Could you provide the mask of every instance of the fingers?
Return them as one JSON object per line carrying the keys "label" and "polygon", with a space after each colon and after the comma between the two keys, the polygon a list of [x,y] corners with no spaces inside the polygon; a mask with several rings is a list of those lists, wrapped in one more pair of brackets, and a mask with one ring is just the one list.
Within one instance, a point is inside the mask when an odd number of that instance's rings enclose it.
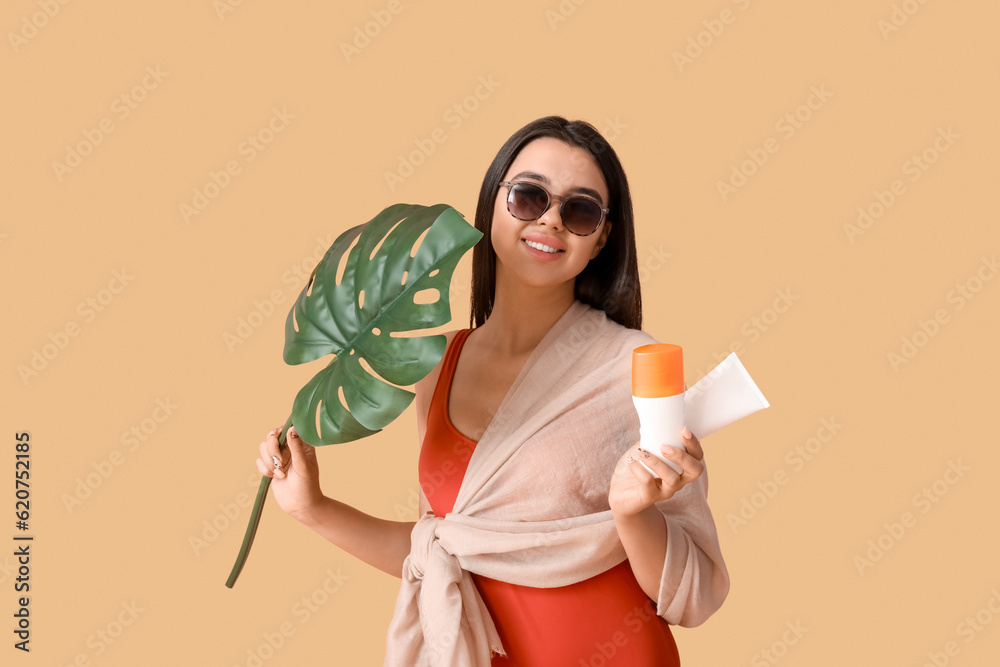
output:
{"label": "fingers", "polygon": [[[636,446],[636,460],[644,465],[639,466],[646,477],[637,477],[640,481],[649,483],[646,478],[650,478],[657,487],[662,488],[669,485],[678,488],[684,484],[679,482],[682,473],[678,473],[673,467],[644,449]],[[662,449],[665,458],[678,465],[669,451],[676,448],[664,445]]]}
{"label": "fingers", "polygon": [[303,441],[299,436],[294,426],[289,428],[286,440],[286,443],[291,454],[291,458],[293,465],[305,464],[310,460],[315,457],[315,452],[314,448]]}
{"label": "fingers", "polygon": [[684,444],[684,448],[691,456],[700,461],[704,459],[704,453],[699,439],[692,434],[690,430],[685,425],[680,434]]}
{"label": "fingers", "polygon": [[[665,445],[661,449],[662,454],[669,464],[637,445],[626,459],[626,464],[632,474],[643,488],[642,493],[646,500],[653,502],[670,498],[687,484],[701,476],[704,468],[700,459],[682,448]],[[696,439],[691,438],[689,446],[697,450],[696,454],[701,455],[700,446]],[[679,471],[672,466],[678,467]]]}
{"label": "fingers", "polygon": [[280,427],[271,430],[265,440],[261,442],[259,447],[260,455],[256,462],[258,470],[265,476],[282,479],[286,476],[286,471],[291,458],[288,450],[282,451],[279,444]]}
{"label": "fingers", "polygon": [[691,433],[690,429],[685,426],[680,433],[684,447],[680,448],[668,446],[662,447],[662,452],[665,457],[680,467],[682,471],[680,475],[685,484],[699,478],[704,470],[703,458],[704,453],[699,440]]}
{"label": "fingers", "polygon": [[255,464],[258,470],[263,476],[270,477],[275,477],[275,470],[273,467],[269,467],[259,458],[255,460]]}
{"label": "fingers", "polygon": [[685,484],[691,482],[700,477],[704,469],[702,461],[681,448],[669,446],[663,446],[661,450],[664,457],[673,463],[681,469],[681,473],[675,475]]}

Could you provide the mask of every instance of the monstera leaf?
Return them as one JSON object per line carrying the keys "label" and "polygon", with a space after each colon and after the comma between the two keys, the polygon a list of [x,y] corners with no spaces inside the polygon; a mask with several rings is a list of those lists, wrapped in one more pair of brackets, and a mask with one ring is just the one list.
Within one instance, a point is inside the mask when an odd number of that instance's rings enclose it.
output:
{"label": "monstera leaf", "polygon": [[[284,360],[290,364],[302,364],[333,354],[329,363],[298,392],[278,443],[285,447],[285,435],[292,423],[303,441],[318,446],[352,441],[376,433],[397,418],[411,402],[415,394],[400,387],[415,384],[437,366],[447,343],[444,335],[396,335],[444,325],[451,319],[448,295],[451,278],[458,261],[483,236],[454,209],[442,203],[431,207],[397,204],[387,208],[369,222],[348,230],[338,237],[314,271],[290,311],[286,322]],[[271,478],[263,476],[241,550],[226,585],[231,588],[236,581],[252,545]]]}
{"label": "monstera leaf", "polygon": [[483,235],[468,224],[454,209],[445,205],[426,207],[399,204],[386,209],[370,222],[347,231],[335,241],[294,304],[287,318],[284,359],[289,364],[302,364],[333,353],[333,360],[298,393],[292,409],[293,424],[304,441],[316,445],[343,443],[373,434],[393,421],[410,403],[414,394],[396,385],[412,385],[427,375],[442,358],[445,336],[400,337],[394,334],[444,325],[450,320],[448,289],[457,260]]}

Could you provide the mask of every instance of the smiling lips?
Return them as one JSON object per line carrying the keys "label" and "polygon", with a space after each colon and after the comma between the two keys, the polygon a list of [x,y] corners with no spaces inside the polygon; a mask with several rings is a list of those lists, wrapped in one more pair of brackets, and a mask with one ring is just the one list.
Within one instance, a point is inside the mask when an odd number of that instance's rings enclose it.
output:
{"label": "smiling lips", "polygon": [[554,240],[550,237],[543,235],[532,235],[521,240],[529,247],[539,251],[554,255],[560,253],[565,252],[565,250],[559,242]]}
{"label": "smiling lips", "polygon": [[526,240],[525,242],[528,246],[544,252],[554,254],[561,251],[546,245],[539,243],[531,241]]}

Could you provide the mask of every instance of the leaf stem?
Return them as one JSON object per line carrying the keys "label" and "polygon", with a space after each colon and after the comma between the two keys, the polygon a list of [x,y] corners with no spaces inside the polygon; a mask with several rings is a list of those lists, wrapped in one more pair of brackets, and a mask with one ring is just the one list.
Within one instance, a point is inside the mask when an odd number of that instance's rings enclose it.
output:
{"label": "leaf stem", "polygon": [[[247,528],[239,553],[225,585],[231,589],[234,585],[240,574],[248,557],[249,551],[253,543],[261,517],[263,507],[272,477],[262,476]],[[279,451],[283,451],[286,446],[286,435],[293,419],[289,416],[285,423],[279,436]]]}

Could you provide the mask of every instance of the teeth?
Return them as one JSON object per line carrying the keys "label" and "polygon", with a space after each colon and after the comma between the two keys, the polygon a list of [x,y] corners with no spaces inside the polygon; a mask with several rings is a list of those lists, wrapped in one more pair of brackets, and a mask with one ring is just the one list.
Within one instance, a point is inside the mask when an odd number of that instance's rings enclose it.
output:
{"label": "teeth", "polygon": [[553,253],[560,252],[556,249],[546,245],[528,240],[525,240],[525,243],[531,247],[548,253]]}

